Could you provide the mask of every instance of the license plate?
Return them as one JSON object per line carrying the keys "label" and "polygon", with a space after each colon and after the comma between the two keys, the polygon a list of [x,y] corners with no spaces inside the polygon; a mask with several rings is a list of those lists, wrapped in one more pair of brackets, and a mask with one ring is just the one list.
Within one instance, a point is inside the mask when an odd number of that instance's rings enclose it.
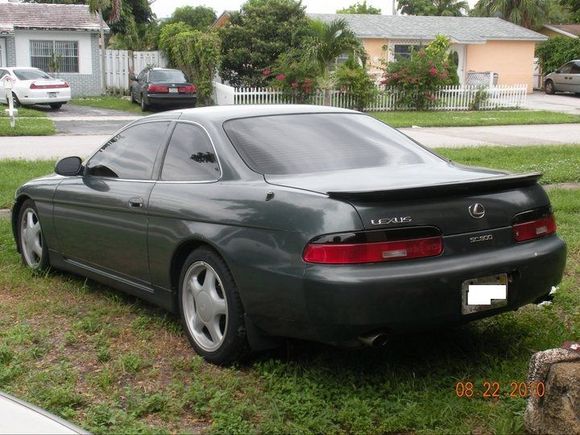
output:
{"label": "license plate", "polygon": [[467,280],[462,283],[462,315],[470,314],[497,308],[507,305],[508,283],[508,278],[506,273],[476,278]]}
{"label": "license plate", "polygon": [[174,87],[170,88],[169,89],[169,93],[178,93],[178,88],[172,88]]}
{"label": "license plate", "polygon": [[49,98],[56,98],[58,95],[58,93],[56,92],[49,92],[48,95]]}

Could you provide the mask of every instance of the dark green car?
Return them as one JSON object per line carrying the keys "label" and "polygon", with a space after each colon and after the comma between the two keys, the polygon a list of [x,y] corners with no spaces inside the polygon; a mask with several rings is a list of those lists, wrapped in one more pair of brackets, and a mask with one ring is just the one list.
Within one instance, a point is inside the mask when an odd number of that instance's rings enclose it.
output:
{"label": "dark green car", "polygon": [[274,346],[284,336],[342,345],[382,344],[389,335],[445,324],[465,322],[547,299],[552,288],[560,281],[565,263],[565,245],[558,237],[547,194],[537,182],[539,174],[516,175],[485,169],[464,167],[445,160],[395,130],[365,114],[336,108],[286,105],[214,107],[171,112],[140,119],[118,132],[84,163],[76,156],[59,161],[54,175],[30,181],[18,189],[13,214],[13,231],[25,264],[34,269],[52,267],[86,276],[143,298],[170,310],[179,312],[194,349],[212,363],[230,363],[250,351]]}

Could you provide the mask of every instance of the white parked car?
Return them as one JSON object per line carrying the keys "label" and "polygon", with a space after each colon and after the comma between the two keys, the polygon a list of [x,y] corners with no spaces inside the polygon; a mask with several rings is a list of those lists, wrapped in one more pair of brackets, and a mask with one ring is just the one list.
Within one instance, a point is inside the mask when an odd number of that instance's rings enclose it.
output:
{"label": "white parked car", "polygon": [[31,404],[15,398],[5,393],[0,392],[0,434],[66,434],[74,435],[77,434],[88,434],[88,432],[42,409]]}
{"label": "white parked car", "polygon": [[71,99],[71,90],[69,84],[65,81],[51,76],[38,68],[24,67],[0,67],[0,102],[7,103],[10,96],[10,90],[7,90],[3,83],[7,76],[12,82],[12,88],[11,93],[16,107],[22,105],[45,104],[49,105],[54,109],[60,109],[60,107]]}

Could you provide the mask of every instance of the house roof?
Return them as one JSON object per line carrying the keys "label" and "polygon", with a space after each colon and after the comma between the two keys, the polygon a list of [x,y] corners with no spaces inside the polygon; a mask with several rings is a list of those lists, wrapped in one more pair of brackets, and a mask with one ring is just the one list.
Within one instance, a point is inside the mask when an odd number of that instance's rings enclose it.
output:
{"label": "house roof", "polygon": [[545,28],[569,37],[576,38],[580,38],[580,24],[547,24],[543,26],[546,27]]}
{"label": "house roof", "polygon": [[[0,33],[13,33],[15,29],[69,30],[94,32],[99,30],[101,21],[97,14],[90,13],[88,5],[50,4],[24,3],[0,3]],[[104,24],[105,31],[109,31],[108,25]]]}
{"label": "house roof", "polygon": [[484,43],[489,40],[505,40],[540,41],[547,40],[546,36],[496,17],[458,17],[436,16],[403,16],[352,14],[307,14],[311,18],[329,22],[340,17],[346,20],[351,28],[359,38],[370,38],[430,40],[440,33],[457,43]]}

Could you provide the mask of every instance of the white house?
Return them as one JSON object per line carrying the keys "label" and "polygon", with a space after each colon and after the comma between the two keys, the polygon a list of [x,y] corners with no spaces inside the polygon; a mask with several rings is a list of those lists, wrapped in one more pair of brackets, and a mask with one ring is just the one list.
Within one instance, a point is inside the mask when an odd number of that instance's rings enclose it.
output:
{"label": "white house", "polygon": [[[0,3],[0,66],[36,67],[51,73],[69,82],[74,96],[83,96],[98,95],[102,93],[99,43],[100,19],[96,14],[91,14],[87,5],[38,4],[34,3]],[[109,29],[103,22],[104,29],[107,33]]]}

